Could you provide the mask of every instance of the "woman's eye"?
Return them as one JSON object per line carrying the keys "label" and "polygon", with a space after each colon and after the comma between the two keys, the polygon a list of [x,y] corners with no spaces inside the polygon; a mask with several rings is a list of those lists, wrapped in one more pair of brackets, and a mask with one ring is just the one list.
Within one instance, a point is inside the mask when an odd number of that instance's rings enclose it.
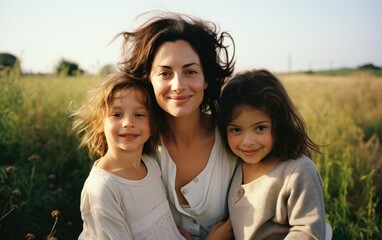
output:
{"label": "woman's eye", "polygon": [[197,74],[197,71],[193,70],[187,70],[186,73],[188,75],[192,75]]}
{"label": "woman's eye", "polygon": [[172,76],[171,75],[171,73],[170,72],[162,71],[158,73],[158,76],[165,78]]}

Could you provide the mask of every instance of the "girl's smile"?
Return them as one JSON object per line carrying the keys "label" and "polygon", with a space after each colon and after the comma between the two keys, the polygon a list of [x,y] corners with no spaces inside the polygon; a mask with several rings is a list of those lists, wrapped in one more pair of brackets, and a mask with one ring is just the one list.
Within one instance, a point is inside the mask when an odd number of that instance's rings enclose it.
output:
{"label": "girl's smile", "polygon": [[243,160],[249,164],[257,163],[263,160],[272,151],[273,143],[274,143],[272,135],[271,120],[269,116],[263,111],[251,107],[239,106],[235,110],[238,114],[227,126],[227,136],[229,145],[233,152]]}
{"label": "girl's smile", "polygon": [[108,152],[114,152],[120,150],[135,152],[133,151],[141,152],[144,144],[150,137],[149,112],[139,99],[142,99],[141,93],[134,90],[124,90],[117,93],[112,102],[112,106],[110,108],[110,114],[104,119],[104,130],[105,136],[108,142]]}
{"label": "girl's smile", "polygon": [[256,155],[256,153],[260,151],[262,149],[260,148],[254,150],[250,150],[240,149],[240,150],[243,154],[249,157]]}

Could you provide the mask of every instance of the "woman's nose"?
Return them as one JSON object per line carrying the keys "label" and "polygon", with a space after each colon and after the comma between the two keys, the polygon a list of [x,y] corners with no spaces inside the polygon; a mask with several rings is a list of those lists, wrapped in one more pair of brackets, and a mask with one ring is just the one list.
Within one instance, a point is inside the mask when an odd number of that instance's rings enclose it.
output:
{"label": "woman's nose", "polygon": [[173,79],[172,80],[172,90],[176,91],[180,91],[184,90],[185,86],[183,77],[179,74],[175,74]]}

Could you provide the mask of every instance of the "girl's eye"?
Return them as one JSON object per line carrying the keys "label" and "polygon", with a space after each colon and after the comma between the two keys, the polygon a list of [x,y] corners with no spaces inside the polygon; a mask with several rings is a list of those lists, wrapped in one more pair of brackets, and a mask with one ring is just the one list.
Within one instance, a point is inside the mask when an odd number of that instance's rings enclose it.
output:
{"label": "girl's eye", "polygon": [[258,126],[255,131],[259,133],[265,133],[263,132],[267,131],[268,127],[266,126]]}
{"label": "girl's eye", "polygon": [[138,118],[143,118],[147,115],[143,113],[138,113],[134,115]]}
{"label": "girl's eye", "polygon": [[264,126],[259,126],[258,129],[259,130],[261,131],[266,129],[266,127]]}
{"label": "girl's eye", "polygon": [[121,118],[122,116],[122,114],[120,113],[112,113],[111,116],[115,118]]}
{"label": "girl's eye", "polygon": [[234,133],[232,134],[236,134],[236,135],[240,133],[241,129],[240,131],[240,128],[234,127],[230,128],[229,127],[228,131]]}

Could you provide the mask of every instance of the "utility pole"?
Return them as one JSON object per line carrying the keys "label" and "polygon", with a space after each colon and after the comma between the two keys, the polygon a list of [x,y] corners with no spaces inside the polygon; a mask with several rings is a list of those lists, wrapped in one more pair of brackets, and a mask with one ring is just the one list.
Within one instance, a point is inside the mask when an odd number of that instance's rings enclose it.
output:
{"label": "utility pole", "polygon": [[292,56],[290,52],[288,55],[288,72],[291,73],[292,71]]}

